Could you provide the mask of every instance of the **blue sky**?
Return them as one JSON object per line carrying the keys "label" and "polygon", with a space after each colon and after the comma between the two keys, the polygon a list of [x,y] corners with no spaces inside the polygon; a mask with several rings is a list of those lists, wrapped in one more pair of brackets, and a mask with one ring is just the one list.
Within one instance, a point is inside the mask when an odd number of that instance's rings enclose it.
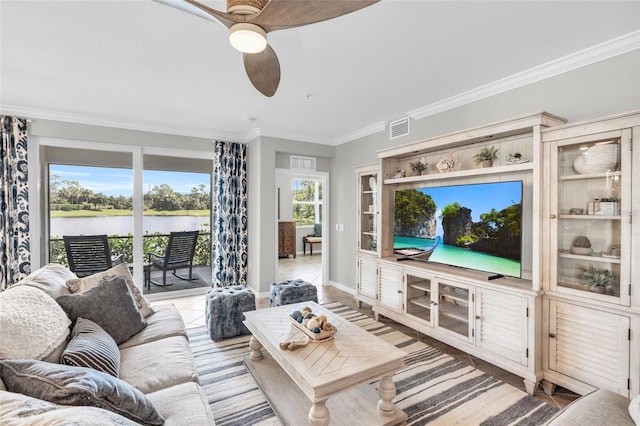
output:
{"label": "blue sky", "polygon": [[[501,182],[481,184],[426,188],[418,189],[422,192],[431,196],[434,200],[438,208],[435,216],[439,218],[441,211],[446,205],[458,202],[461,206],[471,209],[472,220],[476,222],[480,220],[480,214],[490,212],[492,208],[498,211],[522,201],[521,185],[521,181],[513,181],[511,182]],[[437,222],[436,234],[442,236],[443,234],[440,218]]]}
{"label": "blue sky", "polygon": [[[81,187],[89,189],[96,193],[102,193],[108,196],[116,196],[123,195],[127,197],[132,196],[132,178],[133,174],[131,169],[62,165],[51,164],[50,169],[50,176],[57,175],[59,183],[65,180],[78,181]],[[206,185],[206,190],[210,191],[210,178],[208,174],[183,172],[153,171],[148,170],[143,173],[144,192],[147,192],[155,186],[165,183],[171,186],[178,193],[190,193],[192,188],[197,187],[201,184]]]}

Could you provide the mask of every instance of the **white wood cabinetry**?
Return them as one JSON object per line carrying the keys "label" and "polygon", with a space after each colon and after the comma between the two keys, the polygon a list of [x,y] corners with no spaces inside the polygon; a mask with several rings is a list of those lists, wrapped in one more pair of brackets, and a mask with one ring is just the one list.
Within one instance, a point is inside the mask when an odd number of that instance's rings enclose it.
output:
{"label": "white wood cabinetry", "polygon": [[357,298],[359,302],[364,302],[372,306],[376,303],[377,298],[378,276],[378,267],[375,257],[360,255],[357,260],[358,262],[358,268],[357,275],[358,279],[357,292]]}
{"label": "white wood cabinetry", "polygon": [[379,219],[379,189],[378,174],[379,166],[373,165],[356,168],[357,194],[357,232],[358,238],[357,242],[358,252],[357,260],[358,264],[357,271],[357,291],[355,297],[360,307],[363,302],[371,306],[375,305],[378,297],[378,267],[376,261],[379,251],[378,241]]}
{"label": "white wood cabinetry", "polygon": [[581,394],[598,387],[628,396],[638,395],[640,389],[640,284],[636,278],[640,272],[640,236],[638,230],[640,191],[636,187],[640,179],[640,150],[633,148],[633,139],[640,139],[640,112],[547,129],[543,133],[543,153],[550,161],[544,184],[549,188],[545,205],[543,228],[546,232],[543,284],[544,291],[543,360],[545,388],[550,393],[557,383]]}
{"label": "white wood cabinetry", "polygon": [[400,267],[386,263],[381,263],[378,268],[379,274],[378,301],[379,306],[383,308],[387,312],[398,314],[402,314],[403,310],[404,296],[404,282],[403,271]]}

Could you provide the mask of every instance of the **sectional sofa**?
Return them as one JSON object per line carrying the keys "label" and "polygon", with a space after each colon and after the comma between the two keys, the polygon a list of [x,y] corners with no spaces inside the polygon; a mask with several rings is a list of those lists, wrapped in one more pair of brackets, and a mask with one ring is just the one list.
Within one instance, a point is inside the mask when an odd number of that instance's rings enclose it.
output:
{"label": "sectional sofa", "polygon": [[214,425],[213,417],[198,379],[184,324],[178,310],[172,305],[151,306],[141,293],[133,288],[133,280],[125,264],[94,276],[80,279],[61,265],[50,263],[0,294],[0,425],[46,424],[51,425],[77,424],[90,425],[118,424]]}

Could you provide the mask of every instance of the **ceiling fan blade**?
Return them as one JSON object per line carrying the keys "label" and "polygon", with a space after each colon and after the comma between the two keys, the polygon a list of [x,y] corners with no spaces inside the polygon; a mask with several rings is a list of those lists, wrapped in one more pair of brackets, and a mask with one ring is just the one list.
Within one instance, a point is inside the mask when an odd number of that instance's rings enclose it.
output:
{"label": "ceiling fan blade", "polygon": [[243,17],[234,17],[233,15],[213,9],[194,0],[153,0],[159,3],[173,7],[180,10],[194,15],[199,17],[217,22],[228,28],[229,28],[236,23],[244,21]]}
{"label": "ceiling fan blade", "polygon": [[358,10],[376,3],[381,0],[326,0],[322,1],[314,0],[270,0],[259,14],[252,17],[248,16],[247,21],[262,27],[266,32],[306,25],[338,17]]}
{"label": "ceiling fan blade", "polygon": [[279,85],[281,73],[279,61],[276,54],[268,44],[264,51],[254,54],[249,54],[245,53],[243,59],[246,72],[254,87],[264,95],[270,97],[274,95]]}

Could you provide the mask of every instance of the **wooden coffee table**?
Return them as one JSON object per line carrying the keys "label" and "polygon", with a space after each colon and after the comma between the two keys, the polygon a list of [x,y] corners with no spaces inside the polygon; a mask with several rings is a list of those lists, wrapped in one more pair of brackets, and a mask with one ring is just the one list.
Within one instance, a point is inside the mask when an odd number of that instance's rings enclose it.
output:
{"label": "wooden coffee table", "polygon": [[[406,353],[327,309],[313,302],[303,302],[267,309],[245,312],[245,324],[252,334],[250,345],[252,351],[245,361],[278,416],[286,425],[300,425],[308,422],[312,426],[329,425],[331,412],[332,424],[357,425],[392,425],[403,423],[408,416],[391,401],[397,395],[392,376],[403,367]],[[291,324],[289,314],[295,310],[300,310],[305,306],[310,307],[315,314],[324,314],[338,330],[333,339],[320,343],[311,342],[306,346],[292,351],[280,349],[279,343],[302,340],[305,335]],[[368,384],[380,378],[377,391]]]}

